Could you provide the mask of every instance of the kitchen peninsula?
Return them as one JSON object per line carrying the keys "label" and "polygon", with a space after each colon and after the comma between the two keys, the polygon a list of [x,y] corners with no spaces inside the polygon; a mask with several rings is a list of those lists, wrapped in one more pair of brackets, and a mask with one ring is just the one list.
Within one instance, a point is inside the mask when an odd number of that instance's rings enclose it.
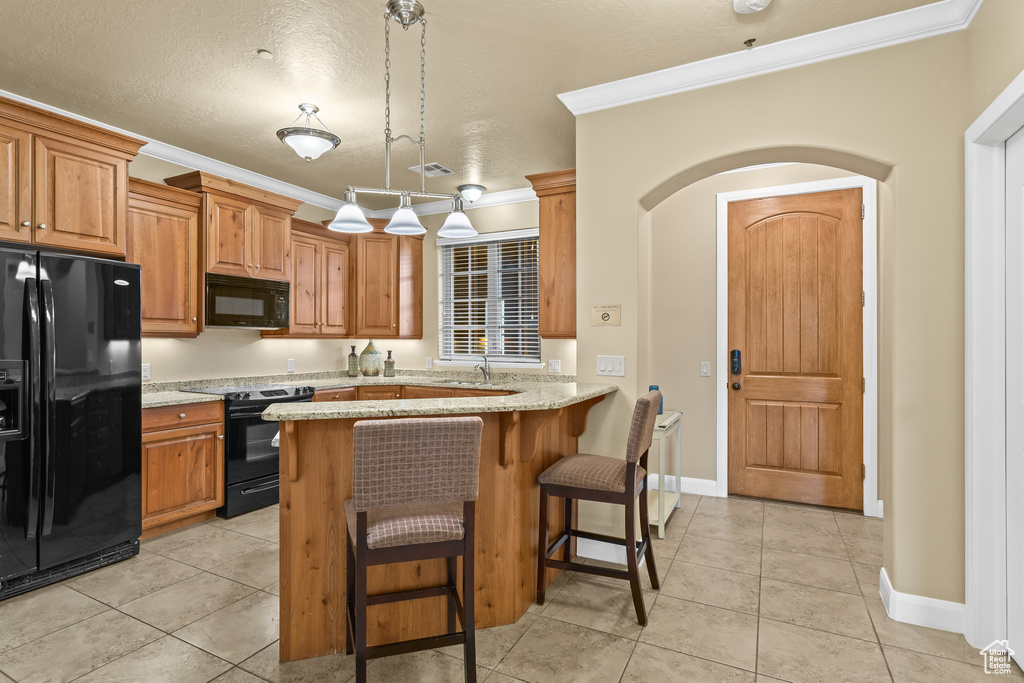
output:
{"label": "kitchen peninsula", "polygon": [[[538,513],[536,477],[560,457],[575,452],[591,408],[617,389],[614,385],[520,380],[484,384],[408,376],[379,380],[353,379],[351,386],[379,385],[398,387],[392,400],[366,400],[276,404],[264,411],[264,419],[280,421],[281,595],[281,662],[345,651],[345,536],[343,504],[352,492],[352,428],[359,419],[415,416],[478,415],[485,421],[481,447],[479,499],[476,508],[476,627],[482,628],[515,622],[534,603]],[[371,645],[442,633],[446,627],[445,597],[436,597],[417,601],[375,606],[369,613],[368,638]],[[443,583],[443,559],[370,568],[369,585],[372,593]],[[396,398],[403,395],[424,395],[417,388],[432,389],[442,395],[453,389],[451,398]],[[345,381],[320,380],[320,388],[347,389]],[[559,513],[551,521],[552,530],[562,525]]]}

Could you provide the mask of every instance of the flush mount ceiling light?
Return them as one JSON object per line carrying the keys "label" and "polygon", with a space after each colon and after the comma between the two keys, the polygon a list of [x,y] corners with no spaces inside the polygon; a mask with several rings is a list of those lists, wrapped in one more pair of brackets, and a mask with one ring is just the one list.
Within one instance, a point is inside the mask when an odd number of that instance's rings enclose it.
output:
{"label": "flush mount ceiling light", "polygon": [[758,12],[764,9],[770,4],[772,0],[733,0],[733,5],[734,11],[740,14],[750,14]]}
{"label": "flush mount ceiling light", "polygon": [[[291,147],[303,158],[308,162],[337,147],[340,143],[340,139],[328,130],[316,115],[319,110],[315,105],[307,103],[299,104],[300,114],[290,127],[283,128],[277,131],[277,137],[283,142]],[[312,128],[311,121],[314,117],[323,129]],[[294,126],[304,115],[306,118],[304,126]]]}
{"label": "flush mount ceiling light", "polygon": [[[417,0],[388,0],[385,10],[385,114],[384,127],[385,149],[385,175],[383,188],[347,187],[345,202],[328,228],[343,232],[366,232],[365,218],[360,222],[353,211],[361,212],[356,202],[357,193],[365,193],[399,197],[399,208],[385,228],[385,232],[402,235],[417,235],[427,232],[410,206],[412,197],[423,198],[450,199],[455,206],[445,225],[457,214],[453,221],[460,226],[460,236],[472,236],[478,234],[463,212],[460,195],[427,192],[425,188],[425,94],[426,32],[425,10]],[[390,27],[393,19],[406,31],[418,22],[421,26],[420,51],[420,126],[418,139],[406,135],[392,136],[390,116]],[[421,183],[419,191],[392,189],[390,185],[390,165],[392,144],[405,139],[419,147],[419,170]]]}
{"label": "flush mount ceiling light", "polygon": [[486,189],[484,186],[475,184],[463,184],[458,187],[458,190],[463,200],[473,203],[479,199]]}

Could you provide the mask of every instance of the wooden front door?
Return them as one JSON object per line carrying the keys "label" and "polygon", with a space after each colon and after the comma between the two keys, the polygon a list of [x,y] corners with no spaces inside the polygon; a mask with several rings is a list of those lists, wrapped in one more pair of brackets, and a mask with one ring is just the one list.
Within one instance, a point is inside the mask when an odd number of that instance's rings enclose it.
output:
{"label": "wooden front door", "polygon": [[[863,505],[862,205],[861,188],[801,195],[766,198],[730,203],[728,213],[729,437],[729,493],[861,510]],[[740,371],[734,375],[731,360],[734,351],[739,351]]]}

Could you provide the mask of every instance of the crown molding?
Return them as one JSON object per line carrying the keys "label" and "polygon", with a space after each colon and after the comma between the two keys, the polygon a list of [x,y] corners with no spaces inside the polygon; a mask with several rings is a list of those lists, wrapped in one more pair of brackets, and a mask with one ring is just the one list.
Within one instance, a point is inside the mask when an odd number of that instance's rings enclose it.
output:
{"label": "crown molding", "polygon": [[965,29],[969,26],[983,0],[942,0],[931,4],[762,46],[623,79],[557,95],[563,104],[576,116],[788,69],[901,44]]}

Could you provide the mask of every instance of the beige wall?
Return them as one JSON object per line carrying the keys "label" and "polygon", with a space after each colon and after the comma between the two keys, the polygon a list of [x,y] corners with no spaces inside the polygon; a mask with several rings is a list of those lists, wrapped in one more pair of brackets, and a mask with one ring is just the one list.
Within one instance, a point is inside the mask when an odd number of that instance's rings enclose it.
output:
{"label": "beige wall", "polygon": [[[259,332],[250,330],[208,330],[195,339],[171,339],[147,338],[143,340],[143,362],[151,365],[152,381],[165,381],[284,373],[289,359],[295,359],[296,373],[347,369],[347,356],[353,344],[358,354],[366,344],[367,339],[337,340],[261,339]],[[435,243],[437,230],[443,222],[445,215],[433,215],[422,218],[428,232],[424,239],[424,332],[422,340],[381,340],[376,345],[382,350],[392,349],[398,369],[424,369],[427,357],[438,358],[438,261]],[[538,226],[538,202],[532,202],[467,210],[467,214],[479,232],[493,232]],[[186,172],[190,169],[146,156],[139,156],[129,166],[131,176],[155,182]],[[575,340],[543,340],[542,359],[560,359],[562,374],[575,374]],[[308,204],[302,204],[294,215],[314,223],[333,216],[333,212]],[[548,372],[544,369],[526,372]]]}
{"label": "beige wall", "polygon": [[[649,279],[653,314],[650,318],[650,357],[646,373],[652,383],[658,384],[665,398],[667,409],[682,411],[685,457],[682,476],[708,480],[716,479],[716,221],[716,195],[720,193],[815,181],[850,176],[848,171],[807,164],[789,165],[716,175],[683,188],[657,205],[650,213],[651,239]],[[699,377],[699,364],[702,360],[711,362],[711,377]],[[657,471],[653,460],[650,469]]]}
{"label": "beige wall", "polygon": [[[643,200],[665,183],[713,160],[729,156],[734,167],[762,161],[811,161],[862,172],[870,167],[892,192],[891,223],[880,244],[892,260],[891,280],[882,306],[892,317],[892,325],[882,324],[885,381],[891,382],[891,398],[882,421],[893,430],[881,458],[891,463],[885,527],[888,540],[885,566],[897,590],[958,602],[963,601],[963,136],[967,90],[966,36],[963,32],[581,116],[577,121],[579,306],[578,375],[584,381],[597,379],[590,367],[596,354],[626,354],[628,373],[614,399],[599,404],[581,449],[609,449],[625,441],[631,403],[653,378],[637,370],[643,352],[638,325],[642,289],[639,268],[642,258],[638,227],[644,215]],[[622,328],[590,328],[583,315],[591,303],[622,302]],[[604,527],[616,521],[613,513],[588,507],[583,513],[588,526]],[[774,160],[756,152],[767,148],[780,149]]]}
{"label": "beige wall", "polygon": [[969,80],[968,120],[973,122],[984,110],[1024,68],[1024,44],[1019,33],[1024,25],[1024,3],[1019,0],[984,0],[967,32]]}

